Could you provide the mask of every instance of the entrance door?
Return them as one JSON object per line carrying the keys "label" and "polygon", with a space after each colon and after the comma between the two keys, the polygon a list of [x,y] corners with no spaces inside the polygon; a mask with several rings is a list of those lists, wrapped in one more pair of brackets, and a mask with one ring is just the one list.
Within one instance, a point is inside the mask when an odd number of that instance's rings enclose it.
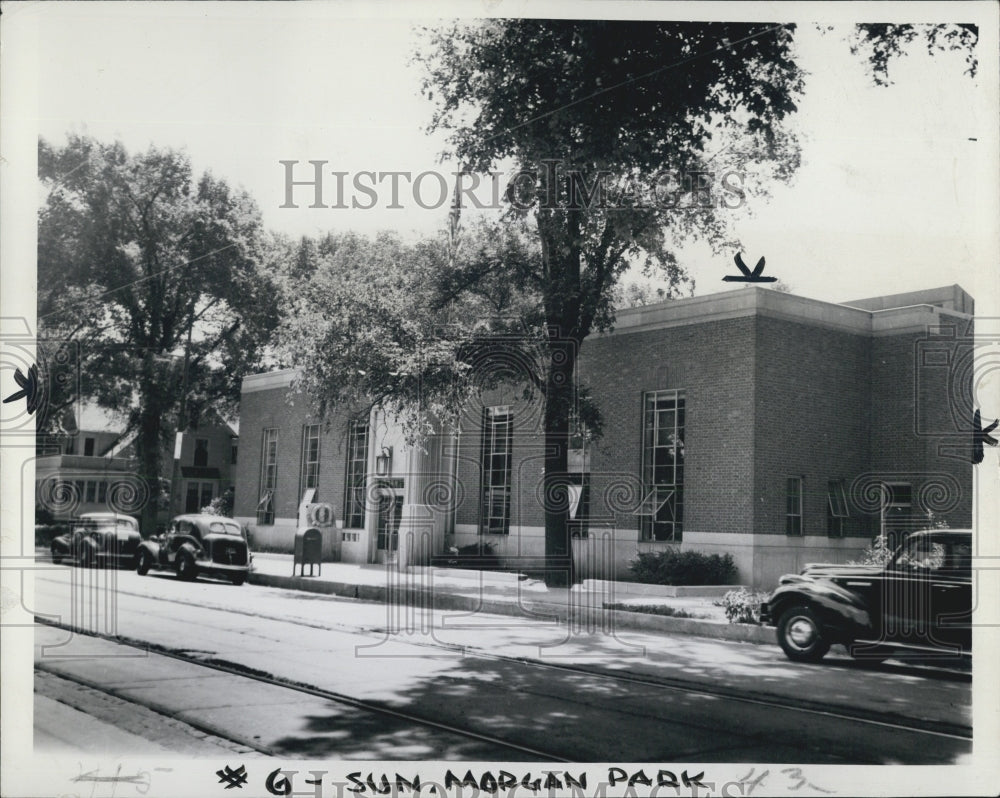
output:
{"label": "entrance door", "polygon": [[379,498],[377,520],[377,558],[379,562],[391,561],[398,548],[398,535],[402,512],[403,497],[395,495],[384,495]]}

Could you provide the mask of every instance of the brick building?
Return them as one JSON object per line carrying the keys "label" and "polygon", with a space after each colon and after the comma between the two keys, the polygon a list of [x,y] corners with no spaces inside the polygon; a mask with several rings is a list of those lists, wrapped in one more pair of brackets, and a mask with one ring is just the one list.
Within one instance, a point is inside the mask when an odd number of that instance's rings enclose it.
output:
{"label": "brick building", "polygon": [[[566,492],[575,559],[584,577],[624,576],[636,553],[669,546],[734,555],[742,582],[770,588],[781,574],[797,570],[807,561],[840,561],[857,556],[874,535],[941,522],[957,527],[971,524],[972,476],[969,453],[972,300],[958,285],[926,291],[833,304],[754,287],[620,311],[614,332],[589,336],[579,354],[578,378],[588,386],[603,415],[603,435],[594,442],[579,434],[572,444]],[[492,391],[467,408],[457,430],[442,430],[420,449],[409,448],[384,413],[376,410],[363,419],[341,414],[324,426],[301,396],[289,400],[293,371],[249,376],[244,381],[240,415],[244,445],[236,471],[236,516],[251,528],[256,546],[290,550],[303,502],[331,504],[336,526],[326,537],[326,556],[347,561],[420,563],[452,546],[486,542],[511,563],[544,553],[542,404],[516,389]]]}

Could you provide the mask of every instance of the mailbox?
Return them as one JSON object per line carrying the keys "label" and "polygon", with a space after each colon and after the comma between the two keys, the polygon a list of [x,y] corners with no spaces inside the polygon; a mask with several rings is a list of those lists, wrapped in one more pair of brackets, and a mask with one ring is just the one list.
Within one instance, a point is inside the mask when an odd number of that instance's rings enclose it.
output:
{"label": "mailbox", "polygon": [[300,566],[301,575],[305,577],[304,568],[307,563],[310,568],[309,576],[313,576],[313,565],[320,567],[317,575],[321,575],[323,535],[319,528],[311,527],[299,527],[296,532],[294,544],[293,567],[293,575],[294,577],[296,565]]}

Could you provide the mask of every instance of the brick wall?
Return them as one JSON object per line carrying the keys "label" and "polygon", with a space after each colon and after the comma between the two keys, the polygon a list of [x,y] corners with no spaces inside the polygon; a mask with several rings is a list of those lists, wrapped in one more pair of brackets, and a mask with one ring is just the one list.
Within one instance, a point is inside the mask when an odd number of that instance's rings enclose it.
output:
{"label": "brick wall", "polygon": [[754,318],[747,317],[624,334],[594,337],[584,342],[580,362],[580,376],[599,405],[604,419],[604,435],[591,452],[591,515],[616,517],[619,533],[638,540],[639,516],[614,511],[613,484],[641,479],[642,392],[674,388],[685,392],[685,492],[684,529],[721,533],[745,532],[752,513],[751,498],[754,376]]}
{"label": "brick wall", "polygon": [[[786,479],[791,476],[803,477],[802,530],[803,536],[827,536],[828,481],[844,480],[848,488],[855,477],[868,470],[870,357],[871,339],[867,336],[761,316],[756,323],[756,379],[754,457],[754,510],[753,531],[762,534],[786,535]],[[845,535],[869,535],[864,519],[854,514],[845,524]]]}
{"label": "brick wall", "polygon": [[244,393],[240,400],[241,437],[236,473],[235,516],[256,516],[256,508],[259,501],[263,429],[274,428],[278,430],[276,490],[273,497],[275,517],[296,518],[302,491],[300,483],[303,425],[320,423],[320,463],[316,501],[332,503],[337,520],[342,519],[346,457],[346,427],[343,417],[335,417],[327,431],[304,397],[298,396],[292,406],[287,402],[288,388],[282,387]]}
{"label": "brick wall", "polygon": [[972,347],[967,335],[972,333],[968,321],[942,314],[942,329],[878,336],[872,343],[872,408],[871,469],[873,474],[912,484],[915,512],[922,514],[928,509],[935,510],[937,518],[956,528],[971,526],[972,468],[971,462],[972,380]]}

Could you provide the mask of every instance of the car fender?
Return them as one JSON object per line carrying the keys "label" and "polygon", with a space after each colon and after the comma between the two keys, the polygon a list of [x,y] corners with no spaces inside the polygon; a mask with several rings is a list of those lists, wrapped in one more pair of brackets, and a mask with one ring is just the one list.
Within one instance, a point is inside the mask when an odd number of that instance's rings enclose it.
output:
{"label": "car fender", "polygon": [[824,624],[840,632],[840,636],[852,638],[863,632],[871,630],[873,626],[869,608],[858,596],[841,588],[829,581],[812,579],[808,577],[797,576],[783,579],[783,584],[774,591],[768,601],[769,612],[775,624],[786,608],[799,604],[810,606],[816,610]]}
{"label": "car fender", "polygon": [[67,533],[53,538],[50,545],[51,551],[66,555],[69,555],[71,548],[71,538]]}
{"label": "car fender", "polygon": [[152,566],[157,568],[160,564],[160,546],[156,541],[150,540],[145,540],[140,543],[137,549],[136,556],[142,551],[145,550],[150,556]]}
{"label": "car fender", "polygon": [[175,557],[175,563],[178,556],[183,552],[189,553],[196,562],[200,559],[205,559],[205,556],[203,548],[189,540],[183,542],[178,548]]}

